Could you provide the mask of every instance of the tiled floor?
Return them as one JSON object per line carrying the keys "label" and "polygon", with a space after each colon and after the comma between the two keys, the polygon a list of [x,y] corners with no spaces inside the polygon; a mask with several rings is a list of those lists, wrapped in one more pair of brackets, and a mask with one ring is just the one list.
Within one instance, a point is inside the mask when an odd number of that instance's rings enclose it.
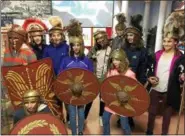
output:
{"label": "tiled floor", "polygon": [[[84,134],[102,134],[103,129],[99,124],[98,109],[99,111],[99,98],[97,97],[94,102],[88,117],[87,122],[85,126]],[[140,116],[134,117],[134,119],[136,126],[132,133],[133,134],[141,134],[141,135],[145,134],[147,123],[147,121],[148,113],[146,112]],[[111,121],[111,134],[123,134],[122,130],[119,128],[117,128],[116,121],[117,121],[117,117],[116,116],[112,116]],[[169,132],[169,134],[174,134],[176,133],[177,123],[178,114],[176,114],[172,117]],[[154,132],[154,134],[161,134],[161,129],[162,117],[158,116],[156,119],[155,127]],[[184,112],[183,115],[181,117],[179,129],[179,134],[184,134]],[[71,134],[71,130],[69,128],[68,130],[68,134]]]}

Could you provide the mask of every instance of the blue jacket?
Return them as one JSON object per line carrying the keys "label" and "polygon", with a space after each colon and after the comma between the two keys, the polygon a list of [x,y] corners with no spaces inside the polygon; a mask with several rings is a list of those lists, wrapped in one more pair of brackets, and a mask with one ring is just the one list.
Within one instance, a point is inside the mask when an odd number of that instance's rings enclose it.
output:
{"label": "blue jacket", "polygon": [[79,58],[71,57],[65,57],[60,65],[60,69],[58,73],[64,70],[72,68],[80,68],[91,71],[92,73],[93,71],[93,64],[91,60],[87,57],[86,56],[82,58],[78,57]]}
{"label": "blue jacket", "polygon": [[57,76],[57,72],[58,72],[60,67],[60,63],[61,63],[63,58],[67,56],[68,56],[69,50],[69,46],[70,45],[66,44],[66,42],[63,42],[61,43],[56,47],[53,46],[53,44],[48,45],[50,46],[45,47],[43,54],[43,58],[50,57],[52,60],[55,73]]}
{"label": "blue jacket", "polygon": [[132,48],[125,47],[124,50],[126,52],[130,65],[131,68],[133,72],[135,72],[137,80],[143,84],[145,84],[145,83],[147,79],[146,75],[147,69],[147,64],[148,54],[146,48],[142,47],[144,48],[136,49],[130,49]]}

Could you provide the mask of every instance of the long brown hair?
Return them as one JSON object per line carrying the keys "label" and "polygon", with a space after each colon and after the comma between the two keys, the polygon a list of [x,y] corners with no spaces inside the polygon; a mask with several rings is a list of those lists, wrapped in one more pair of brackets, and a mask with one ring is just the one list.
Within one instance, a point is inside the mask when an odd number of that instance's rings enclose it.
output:
{"label": "long brown hair", "polygon": [[[79,57],[82,58],[85,56],[84,51],[84,45],[80,45],[80,50]],[[70,43],[70,48],[69,55],[73,57],[74,57],[74,50],[73,49],[74,43]]]}
{"label": "long brown hair", "polygon": [[[142,38],[139,36],[133,33],[134,34],[133,45],[135,45],[135,48],[139,49],[144,47],[144,43]],[[125,45],[126,47],[130,47],[130,44],[127,39],[127,34],[125,34]]]}

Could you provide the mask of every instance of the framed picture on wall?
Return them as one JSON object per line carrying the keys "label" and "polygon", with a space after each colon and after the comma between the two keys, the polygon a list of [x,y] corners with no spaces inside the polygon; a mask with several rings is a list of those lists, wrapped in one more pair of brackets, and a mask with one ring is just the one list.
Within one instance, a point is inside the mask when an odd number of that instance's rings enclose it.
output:
{"label": "framed picture on wall", "polygon": [[15,17],[7,15],[6,14],[2,15],[1,13],[1,27],[4,27],[8,25],[13,24],[13,18]]}
{"label": "framed picture on wall", "polygon": [[1,27],[1,61],[2,61],[4,57],[4,52],[6,47],[7,48],[9,43],[8,36],[7,32],[8,32],[11,26],[10,24],[10,26],[6,25],[6,26]]}
{"label": "framed picture on wall", "polygon": [[9,0],[11,1],[1,1],[1,13],[13,14],[16,13],[16,18],[25,18],[35,16],[40,17],[44,17],[50,15],[52,15],[52,4],[51,0],[34,0],[30,1],[24,0],[15,1],[11,0],[13,1]]}

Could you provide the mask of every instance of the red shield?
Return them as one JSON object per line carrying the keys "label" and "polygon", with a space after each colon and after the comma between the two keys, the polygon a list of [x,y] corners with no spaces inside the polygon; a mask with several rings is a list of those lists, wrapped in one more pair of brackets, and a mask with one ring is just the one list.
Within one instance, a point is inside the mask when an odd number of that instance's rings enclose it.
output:
{"label": "red shield", "polygon": [[[99,83],[95,75],[91,72],[87,70],[77,68],[73,68],[64,71],[59,74],[54,84],[54,89],[55,93],[60,100],[63,101],[68,104],[77,105],[83,105],[87,104],[91,102],[95,99],[99,92]],[[73,92],[71,88],[73,86],[74,88],[75,85],[79,87],[76,87],[81,89],[81,92],[79,96],[76,96],[74,92]]]}
{"label": "red shield", "polygon": [[38,113],[33,115],[25,117],[25,118],[18,122],[12,130],[10,134],[13,135],[62,135],[67,134],[67,131],[64,124],[59,120],[55,117],[50,114],[44,114]]}
{"label": "red shield", "polygon": [[[101,86],[101,96],[104,101],[109,108],[118,114],[124,116],[138,116],[145,112],[148,109],[150,101],[149,96],[147,91],[140,83],[135,80],[125,76],[119,75],[117,76],[113,76],[106,79],[104,81]],[[126,103],[120,103],[120,102],[117,96],[118,92],[122,92],[127,94],[129,99],[128,100]]]}
{"label": "red shield", "polygon": [[41,95],[43,99],[47,104],[50,109],[54,115],[61,117],[60,107],[57,104],[53,90],[53,86],[52,86],[54,78],[54,72],[52,67],[52,63],[51,59],[47,58],[46,58],[29,64],[25,66],[16,66],[6,67],[2,67],[2,73],[4,78],[5,84],[8,90],[9,97],[15,109],[20,108],[22,101],[22,97],[26,91],[31,90],[38,90]]}

